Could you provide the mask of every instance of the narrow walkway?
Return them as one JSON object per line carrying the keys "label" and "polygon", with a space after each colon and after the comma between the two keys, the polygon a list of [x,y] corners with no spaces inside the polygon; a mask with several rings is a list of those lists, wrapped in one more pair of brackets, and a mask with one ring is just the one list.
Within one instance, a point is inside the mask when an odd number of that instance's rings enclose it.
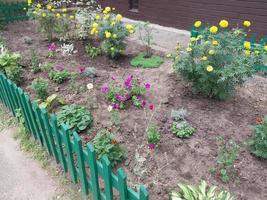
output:
{"label": "narrow walkway", "polygon": [[57,186],[54,180],[48,175],[47,171],[41,168],[36,161],[33,160],[23,152],[19,148],[19,144],[12,137],[16,129],[8,129],[0,132],[0,199],[3,200],[52,200],[56,196],[56,192]]}

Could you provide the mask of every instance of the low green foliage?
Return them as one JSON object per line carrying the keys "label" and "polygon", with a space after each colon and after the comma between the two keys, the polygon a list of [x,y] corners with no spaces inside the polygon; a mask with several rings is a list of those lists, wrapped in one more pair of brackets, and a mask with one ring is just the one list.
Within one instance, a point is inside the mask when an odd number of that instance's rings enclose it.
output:
{"label": "low green foliage", "polygon": [[194,134],[195,130],[194,128],[189,125],[186,121],[176,121],[172,123],[172,125],[171,129],[172,133],[178,137],[183,138],[188,138]]}
{"label": "low green foliage", "polygon": [[93,122],[93,118],[90,111],[89,111],[84,107],[74,104],[70,105],[67,105],[62,107],[57,113],[58,125],[60,125],[63,123],[67,125],[70,129],[74,129],[75,131],[80,132],[86,129],[91,127]]}
{"label": "low green foliage", "polygon": [[32,82],[31,86],[34,91],[39,99],[44,100],[48,97],[48,80],[42,78],[38,78],[36,79]]}
{"label": "low green foliage", "polygon": [[85,48],[87,54],[92,58],[94,58],[101,55],[102,53],[101,48],[96,47],[91,45],[92,44],[88,44]]}
{"label": "low green foliage", "polygon": [[153,126],[152,126],[148,128],[147,133],[147,138],[148,144],[153,144],[157,146],[159,144],[160,140],[160,134],[157,128]]}
{"label": "low green foliage", "polygon": [[58,101],[58,96],[55,94],[51,94],[53,95],[48,96],[44,101],[39,104],[40,109],[41,108],[45,108],[49,111],[51,111],[57,103]]}
{"label": "low green foliage", "polygon": [[221,180],[225,183],[229,182],[231,178],[235,173],[234,167],[234,163],[237,159],[239,154],[240,148],[241,147],[232,140],[226,141],[223,137],[219,137],[218,140],[219,145],[218,152],[216,167],[215,172],[217,171],[219,173]]}
{"label": "low green foliage", "polygon": [[34,74],[35,73],[36,73],[40,71],[41,69],[39,66],[39,60],[35,49],[32,49],[31,52],[31,68]]}
{"label": "low green foliage", "polygon": [[254,136],[250,143],[252,153],[260,158],[265,159],[267,159],[267,116],[263,117],[260,117],[257,121],[258,124],[253,127],[254,132]]}
{"label": "low green foliage", "polygon": [[56,66],[49,69],[48,74],[49,74],[49,78],[58,84],[60,84],[64,82],[69,79],[70,79],[70,77],[74,74],[63,68],[65,67],[62,66]]}
{"label": "low green foliage", "polygon": [[134,67],[151,68],[157,68],[164,62],[162,58],[158,56],[154,55],[150,57],[145,57],[147,56],[143,53],[139,53],[137,56],[132,59],[130,63],[132,67],[133,65]]}
{"label": "low green foliage", "polygon": [[126,150],[120,146],[119,142],[118,141],[114,135],[107,130],[105,129],[103,129],[99,131],[93,140],[94,147],[98,158],[99,160],[103,155],[107,155],[108,158],[111,163],[112,166],[114,166],[121,161],[126,158]]}
{"label": "low green foliage", "polygon": [[218,190],[216,186],[208,186],[206,182],[205,181],[201,181],[200,185],[194,186],[195,185],[191,185],[179,184],[180,191],[178,192],[173,191],[170,195],[171,199],[172,200],[234,200],[234,196],[233,198],[230,193],[226,191],[222,191]]}
{"label": "low green foliage", "polygon": [[171,116],[172,120],[176,121],[185,120],[185,118],[187,114],[187,110],[183,108],[176,110],[172,110],[171,112]]}

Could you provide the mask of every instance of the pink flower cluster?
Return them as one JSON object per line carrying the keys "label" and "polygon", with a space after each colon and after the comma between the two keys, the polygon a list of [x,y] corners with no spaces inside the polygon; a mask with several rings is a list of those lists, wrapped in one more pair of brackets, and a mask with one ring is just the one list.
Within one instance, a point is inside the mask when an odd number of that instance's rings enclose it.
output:
{"label": "pink flower cluster", "polygon": [[53,52],[55,52],[57,48],[56,44],[54,43],[52,43],[48,45],[48,51]]}

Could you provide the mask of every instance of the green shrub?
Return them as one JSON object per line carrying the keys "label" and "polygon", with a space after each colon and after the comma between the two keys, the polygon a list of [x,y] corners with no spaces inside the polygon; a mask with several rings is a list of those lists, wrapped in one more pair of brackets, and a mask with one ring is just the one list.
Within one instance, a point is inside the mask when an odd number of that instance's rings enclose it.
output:
{"label": "green shrub", "polygon": [[39,99],[44,100],[48,97],[48,80],[42,78],[39,78],[35,79],[32,83],[32,88],[36,94]]}
{"label": "green shrub", "polygon": [[170,195],[171,199],[172,200],[234,200],[234,197],[231,197],[230,193],[226,191],[222,191],[218,190],[216,186],[208,186],[206,182],[205,181],[201,181],[200,185],[194,186],[195,185],[191,185],[179,184],[180,191],[178,192],[173,191]]}
{"label": "green shrub", "polygon": [[257,50],[257,47],[252,46],[249,41],[244,42],[244,48],[242,45],[243,39],[245,35],[244,31],[240,29],[235,29],[219,28],[215,26],[211,26],[198,31],[200,32],[198,37],[192,37],[186,52],[178,52],[176,57],[174,59],[174,65],[179,73],[187,80],[192,83],[194,93],[195,92],[200,92],[209,97],[221,99],[226,99],[234,93],[236,86],[244,83],[247,78],[252,76],[255,71],[253,68],[254,65],[261,62],[261,51]]}
{"label": "green shrub", "polygon": [[148,144],[154,144],[156,146],[159,144],[160,140],[160,134],[157,128],[153,126],[151,127],[149,127],[147,131],[147,138]]}
{"label": "green shrub", "polygon": [[54,67],[53,67],[48,70],[49,78],[55,82],[59,84],[60,84],[69,79],[70,79],[70,78],[73,74],[65,69],[63,66],[56,66]]}
{"label": "green shrub", "polygon": [[171,129],[172,133],[178,137],[183,138],[188,138],[194,134],[195,130],[194,128],[189,125],[186,121],[176,121],[172,123],[172,125]]}
{"label": "green shrub", "polygon": [[100,48],[93,46],[89,44],[85,47],[85,49],[87,54],[92,58],[94,58],[101,55],[101,53],[102,53]]}
{"label": "green shrub", "polygon": [[121,147],[118,141],[115,136],[108,131],[108,130],[103,129],[99,131],[93,140],[94,147],[97,155],[98,159],[102,157],[103,155],[107,155],[112,166],[114,166],[121,161],[126,158],[126,150]]}
{"label": "green shrub", "polygon": [[90,111],[89,111],[84,107],[74,104],[70,105],[67,105],[62,107],[57,113],[58,124],[60,125],[63,123],[67,125],[70,129],[74,129],[75,131],[80,132],[86,129],[91,127],[93,122],[93,118]]}
{"label": "green shrub", "polygon": [[267,116],[258,118],[257,121],[258,124],[253,127],[254,131],[254,136],[250,143],[251,148],[251,152],[255,155],[263,159],[267,159]]}
{"label": "green shrub", "polygon": [[153,55],[153,56],[148,57],[147,58],[145,53],[139,53],[137,56],[132,59],[130,63],[132,67],[133,65],[134,67],[151,68],[157,68],[163,63],[163,59],[161,57]]}

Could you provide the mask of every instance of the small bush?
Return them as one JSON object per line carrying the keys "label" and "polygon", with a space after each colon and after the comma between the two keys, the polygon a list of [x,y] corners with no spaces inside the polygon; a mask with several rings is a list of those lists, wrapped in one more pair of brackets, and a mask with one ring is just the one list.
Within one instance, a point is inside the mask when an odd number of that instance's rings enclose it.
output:
{"label": "small bush", "polygon": [[50,79],[59,84],[60,84],[69,79],[72,75],[72,73],[68,71],[63,67],[65,66],[56,66],[51,68],[50,68],[48,72],[49,76]]}
{"label": "small bush", "polygon": [[126,150],[121,147],[118,141],[115,136],[108,131],[104,129],[99,131],[93,140],[94,147],[98,158],[99,160],[103,155],[107,155],[112,166],[114,166],[121,161],[126,158]]}
{"label": "small bush", "polygon": [[236,86],[244,83],[247,78],[252,76],[255,71],[252,67],[257,63],[261,63],[261,54],[265,51],[262,49],[258,49],[252,45],[248,41],[244,42],[244,46],[242,46],[243,39],[245,36],[245,32],[241,29],[227,29],[228,21],[226,26],[218,28],[217,26],[208,27],[201,30],[199,29],[199,37],[192,37],[189,45],[185,52],[178,52],[174,60],[174,65],[176,69],[184,78],[192,83],[194,92],[200,92],[207,96],[212,98],[225,99],[231,96],[234,92]]}
{"label": "small bush", "polygon": [[257,120],[257,126],[256,124],[253,128],[254,132],[254,136],[250,143],[251,148],[251,152],[258,157],[263,159],[267,159],[267,116],[263,117],[259,117]]}
{"label": "small bush", "polygon": [[178,192],[173,191],[170,195],[171,199],[172,200],[234,200],[233,196],[232,198],[230,194],[230,193],[226,191],[222,191],[218,190],[216,186],[208,186],[206,182],[205,181],[201,181],[200,185],[195,186],[191,185],[179,184],[180,191]]}
{"label": "small bush", "polygon": [[57,113],[58,124],[61,125],[62,123],[66,124],[69,128],[74,130],[78,132],[80,132],[86,129],[91,127],[93,122],[93,118],[90,111],[89,111],[84,107],[73,104],[71,105],[67,105],[62,107]]}
{"label": "small bush", "polygon": [[154,56],[146,57],[146,54],[142,53],[139,53],[138,55],[131,60],[130,64],[135,67],[150,68],[157,68],[163,63],[163,59],[161,57],[153,55]]}
{"label": "small bush", "polygon": [[189,125],[186,121],[176,121],[172,123],[172,125],[171,130],[173,134],[180,138],[188,138],[194,134],[195,130],[194,128]]}
{"label": "small bush", "polygon": [[39,99],[44,100],[48,97],[48,80],[42,78],[39,78],[35,79],[32,83],[32,88],[36,94]]}
{"label": "small bush", "polygon": [[89,46],[88,44],[85,48],[87,54],[92,58],[94,58],[101,55],[102,53],[100,48],[93,46],[89,44]]}

